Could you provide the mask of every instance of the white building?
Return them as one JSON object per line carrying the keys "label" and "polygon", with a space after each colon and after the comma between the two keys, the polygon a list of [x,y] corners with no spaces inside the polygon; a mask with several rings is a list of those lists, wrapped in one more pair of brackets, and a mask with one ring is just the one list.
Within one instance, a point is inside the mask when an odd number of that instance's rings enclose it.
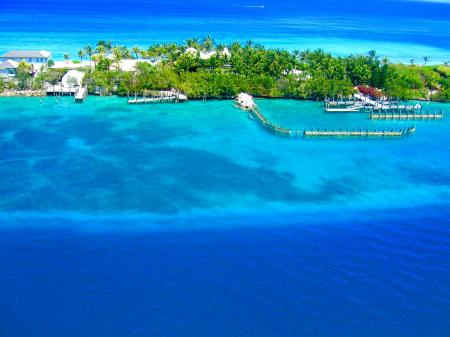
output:
{"label": "white building", "polygon": [[0,56],[0,61],[4,62],[10,60],[17,62],[24,61],[28,63],[34,64],[38,64],[42,65],[47,63],[51,57],[52,54],[48,51],[42,50],[38,51],[34,50],[14,50],[6,53]]}
{"label": "white building", "polygon": [[[207,51],[200,51],[194,48],[190,47],[191,48],[187,48],[185,53],[195,57],[199,56],[200,59],[204,60],[208,60],[212,57],[219,53],[215,50]],[[227,57],[227,58],[231,57],[231,53],[228,48],[224,48],[221,52],[220,50],[220,56]]]}
{"label": "white building", "polygon": [[77,70],[69,70],[62,78],[61,83],[64,88],[68,88],[72,87],[81,86],[82,84],[83,79],[85,75],[84,73]]}
{"label": "white building", "polygon": [[8,60],[1,63],[0,64],[0,77],[4,78],[7,77],[15,77],[17,72],[18,64],[18,63],[12,60]]}

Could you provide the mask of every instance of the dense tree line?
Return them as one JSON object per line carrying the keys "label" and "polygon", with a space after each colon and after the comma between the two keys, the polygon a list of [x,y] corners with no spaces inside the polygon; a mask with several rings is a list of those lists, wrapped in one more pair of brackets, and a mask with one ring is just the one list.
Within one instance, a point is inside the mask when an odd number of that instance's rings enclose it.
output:
{"label": "dense tree line", "polygon": [[[228,46],[218,44],[208,35],[204,40],[190,39],[183,44],[170,43],[153,45],[146,49],[136,47],[129,49],[124,46],[115,46],[109,41],[99,41],[95,47],[87,46],[78,52],[79,61],[87,58],[96,66],[87,70],[86,82],[90,90],[104,94],[141,94],[146,91],[175,88],[184,92],[191,98],[214,97],[231,97],[242,91],[258,96],[318,99],[326,97],[349,96],[357,85],[365,85],[379,88],[387,96],[405,99],[426,99],[450,101],[450,67],[446,65],[439,66],[391,63],[388,59],[378,57],[375,51],[371,51],[364,55],[352,55],[345,57],[335,57],[322,50],[290,51],[275,49],[267,49],[250,41],[244,44],[236,42]],[[134,72],[120,71],[121,60],[131,58],[154,61],[153,63],[139,62]],[[40,77],[41,81],[54,81],[58,74],[51,70]],[[430,58],[424,58],[425,64]]]}

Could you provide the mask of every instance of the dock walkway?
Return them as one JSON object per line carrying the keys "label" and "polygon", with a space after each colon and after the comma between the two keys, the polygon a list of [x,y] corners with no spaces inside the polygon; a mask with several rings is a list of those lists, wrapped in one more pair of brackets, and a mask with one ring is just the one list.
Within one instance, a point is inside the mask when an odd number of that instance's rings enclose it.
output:
{"label": "dock walkway", "polygon": [[84,101],[87,96],[87,92],[88,92],[86,87],[80,87],[77,91],[74,96],[74,102],[76,103],[80,103],[84,102]]}
{"label": "dock walkway", "polygon": [[145,92],[142,97],[143,98],[138,98],[137,93],[133,99],[128,98],[127,103],[130,104],[144,104],[155,103],[178,102],[184,102],[188,100],[187,96],[175,90],[169,91],[152,91],[147,96]]}
{"label": "dock walkway", "polygon": [[380,131],[374,130],[373,131],[369,130],[361,130],[363,129],[357,130],[353,129],[353,130],[323,130],[317,129],[319,130],[304,130],[303,134],[306,136],[310,136],[341,137],[349,137],[347,136],[353,137],[357,136],[358,137],[400,137],[406,135],[411,134],[415,132],[415,127],[414,126],[396,131],[392,130],[388,131],[384,130]]}
{"label": "dock walkway", "polygon": [[374,112],[411,113],[422,113],[422,105],[418,104],[412,105],[401,104],[398,100],[393,101],[381,99],[376,100],[362,94],[354,93],[352,98],[343,100],[325,99],[325,111],[330,112],[366,112],[370,111]]}
{"label": "dock walkway", "polygon": [[376,113],[372,112],[369,116],[370,119],[375,120],[438,120],[443,119],[443,112],[437,113],[404,113],[406,114],[398,113]]}
{"label": "dock walkway", "polygon": [[[412,134],[416,131],[414,126],[396,131],[392,130],[361,130],[352,129],[354,130],[326,130],[315,129],[309,130],[293,130],[276,124],[272,122],[262,113],[258,109],[252,100],[250,105],[248,104],[243,105],[241,100],[237,99],[238,106],[244,110],[248,111],[253,117],[257,119],[262,126],[268,130],[278,135],[290,137],[293,136],[313,136],[318,137],[322,136],[329,137],[399,137]],[[251,105],[251,109],[247,107]]]}

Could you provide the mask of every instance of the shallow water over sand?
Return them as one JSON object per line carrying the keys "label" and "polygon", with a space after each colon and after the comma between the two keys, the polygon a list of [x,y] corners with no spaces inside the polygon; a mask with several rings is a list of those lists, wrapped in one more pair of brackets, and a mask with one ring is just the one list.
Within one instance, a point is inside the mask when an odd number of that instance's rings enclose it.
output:
{"label": "shallow water over sand", "polygon": [[[395,209],[447,204],[449,199],[449,120],[416,122],[417,135],[400,139],[285,139],[269,134],[243,112],[235,109],[231,101],[161,105],[127,106],[124,99],[90,97],[84,105],[74,105],[69,97],[57,102],[55,98],[37,99],[3,99],[1,107],[2,163],[1,167],[3,196],[0,206],[3,212],[32,212],[59,215],[66,212],[101,216],[112,214],[127,216],[138,214],[173,220],[182,214],[187,217],[200,215],[265,213],[304,214],[334,210],[354,212],[370,210]],[[325,114],[319,103],[284,100],[260,100],[258,104],[263,112],[276,122],[295,129],[314,128],[342,128],[399,129],[413,124],[407,121],[370,121],[364,113]],[[425,109],[433,111],[448,109],[446,105],[428,103]]]}

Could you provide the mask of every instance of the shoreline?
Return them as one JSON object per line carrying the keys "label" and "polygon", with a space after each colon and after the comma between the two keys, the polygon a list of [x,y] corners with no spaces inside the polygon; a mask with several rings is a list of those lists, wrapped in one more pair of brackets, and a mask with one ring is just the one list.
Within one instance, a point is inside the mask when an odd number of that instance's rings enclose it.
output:
{"label": "shoreline", "polygon": [[6,91],[0,92],[0,97],[46,97],[47,95],[46,91],[44,90],[4,90]]}
{"label": "shoreline", "polygon": [[[16,91],[8,90],[0,93],[0,98],[35,98],[58,97],[75,97],[72,95],[66,95],[62,96],[48,95],[45,91],[39,90],[28,90]],[[252,95],[255,99],[274,100],[286,100],[304,102],[323,102],[316,99],[311,98],[289,97],[284,97],[262,96]],[[205,98],[189,98],[188,103],[189,101],[200,102],[208,102],[229,101],[233,101],[237,97],[225,97],[221,98],[213,97],[209,97]],[[98,95],[90,94],[89,96],[93,97],[110,98],[125,98],[128,96],[120,95]],[[404,101],[415,101],[435,103],[448,104],[450,105],[450,102],[442,101],[435,101],[423,99],[412,99]],[[146,105],[159,104],[167,104],[165,103],[149,103]]]}

